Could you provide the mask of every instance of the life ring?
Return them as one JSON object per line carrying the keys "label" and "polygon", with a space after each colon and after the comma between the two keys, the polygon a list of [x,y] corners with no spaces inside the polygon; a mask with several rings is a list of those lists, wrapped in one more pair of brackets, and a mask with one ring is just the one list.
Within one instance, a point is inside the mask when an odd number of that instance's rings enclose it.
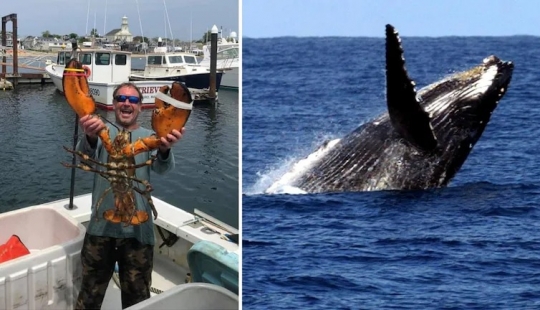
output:
{"label": "life ring", "polygon": [[91,72],[90,67],[86,66],[83,66],[83,69],[85,73],[86,78],[88,78],[91,74]]}

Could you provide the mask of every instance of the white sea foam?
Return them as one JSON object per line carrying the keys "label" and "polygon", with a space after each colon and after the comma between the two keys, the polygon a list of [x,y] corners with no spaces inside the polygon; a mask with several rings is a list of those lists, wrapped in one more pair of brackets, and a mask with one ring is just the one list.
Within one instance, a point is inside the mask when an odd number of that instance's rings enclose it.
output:
{"label": "white sea foam", "polygon": [[[287,165],[281,165],[281,167],[277,169],[269,171],[260,177],[258,184],[264,179],[272,179],[273,183],[269,186],[264,187],[263,192],[269,194],[305,194],[306,192],[292,185],[301,175],[311,168],[314,163],[323,156],[337,144],[340,139],[334,139],[305,158],[298,160],[289,160]],[[284,171],[283,167],[290,168]],[[275,173],[279,171],[281,173]]]}
{"label": "white sea foam", "polygon": [[288,157],[282,160],[273,166],[262,172],[257,172],[258,179],[256,181],[251,187],[246,190],[244,194],[249,195],[254,195],[264,193],[266,189],[270,187],[273,183],[284,175],[288,170],[299,158],[292,156],[294,157]]}

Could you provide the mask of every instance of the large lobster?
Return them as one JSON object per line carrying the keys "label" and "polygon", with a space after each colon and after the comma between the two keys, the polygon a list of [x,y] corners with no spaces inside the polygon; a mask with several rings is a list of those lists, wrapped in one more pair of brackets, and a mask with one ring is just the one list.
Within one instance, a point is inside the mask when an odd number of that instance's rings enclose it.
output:
{"label": "large lobster", "polygon": [[[104,212],[103,217],[110,222],[128,225],[138,225],[147,221],[150,215],[145,211],[137,211],[135,205],[135,191],[147,198],[155,218],[157,218],[157,212],[151,198],[152,187],[148,181],[135,178],[135,169],[152,164],[156,158],[156,155],[141,164],[135,164],[135,156],[142,152],[148,152],[159,148],[161,142],[160,138],[165,137],[174,129],[180,131],[187,121],[191,112],[192,98],[189,89],[183,84],[176,82],[170,87],[166,85],[161,87],[155,101],[155,108],[152,113],[151,124],[156,135],[145,137],[131,143],[129,131],[120,128],[116,137],[112,140],[107,127],[98,132],[98,136],[109,156],[108,162],[104,163],[98,161],[81,152],[64,147],[68,152],[78,155],[83,161],[75,165],[63,163],[64,166],[97,173],[109,181],[111,185],[103,194],[96,204],[96,213],[106,194],[112,190],[114,197],[115,208]],[[81,63],[75,59],[71,59],[65,67],[63,78],[63,88],[66,99],[79,117],[93,115],[96,109],[94,99],[90,93],[86,73]],[[134,182],[144,184],[144,190],[134,186]],[[91,167],[89,163],[106,168]],[[170,96],[166,96],[167,92],[170,92]]]}

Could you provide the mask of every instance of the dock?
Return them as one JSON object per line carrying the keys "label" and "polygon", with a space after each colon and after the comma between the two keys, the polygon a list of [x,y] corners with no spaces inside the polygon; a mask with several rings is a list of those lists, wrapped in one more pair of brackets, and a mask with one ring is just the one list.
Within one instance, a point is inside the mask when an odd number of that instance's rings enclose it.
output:
{"label": "dock", "polygon": [[[3,89],[8,89],[7,85],[11,85],[11,89],[15,88],[19,84],[39,84],[52,83],[52,81],[45,71],[44,68],[31,66],[23,64],[19,65],[19,51],[16,43],[11,47],[7,46],[7,33],[6,24],[11,21],[12,25],[12,35],[14,39],[18,38],[17,29],[17,14],[10,14],[2,17],[2,34],[0,50],[0,54],[2,57],[1,63],[2,70],[0,74],[0,80],[3,81],[0,86],[4,86]],[[37,70],[39,73],[19,73],[19,67],[26,69]],[[7,66],[11,66],[13,69],[11,73],[6,71]],[[7,62],[8,55],[12,59],[12,63]],[[23,50],[21,54],[26,54]]]}
{"label": "dock", "polygon": [[217,103],[218,99],[218,93],[216,92],[215,91],[212,95],[208,89],[196,89],[190,88],[189,90],[193,98],[194,103],[209,103],[213,104]]}
{"label": "dock", "polygon": [[[53,83],[48,74],[44,72],[42,73],[20,73],[16,74],[10,73],[0,73],[0,81],[5,81],[10,84],[11,84],[11,88],[7,89],[13,89],[13,84],[17,85],[22,84],[38,84],[43,85]],[[0,82],[0,89],[2,85],[2,82]]]}

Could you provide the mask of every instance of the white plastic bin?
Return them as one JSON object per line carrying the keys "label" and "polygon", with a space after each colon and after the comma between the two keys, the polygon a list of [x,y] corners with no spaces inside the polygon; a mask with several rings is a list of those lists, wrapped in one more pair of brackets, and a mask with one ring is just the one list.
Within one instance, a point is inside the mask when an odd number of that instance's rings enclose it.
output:
{"label": "white plastic bin", "polygon": [[159,309],[164,310],[168,309],[183,310],[235,310],[239,308],[238,296],[224,288],[213,284],[205,283],[190,283],[179,285],[158,295],[130,307],[125,310]]}
{"label": "white plastic bin", "polygon": [[0,264],[0,309],[72,309],[75,297],[80,288],[81,274],[80,252],[86,230],[84,226],[71,217],[66,212],[47,206],[35,206],[0,214],[0,243],[4,243],[15,233],[32,253]]}

